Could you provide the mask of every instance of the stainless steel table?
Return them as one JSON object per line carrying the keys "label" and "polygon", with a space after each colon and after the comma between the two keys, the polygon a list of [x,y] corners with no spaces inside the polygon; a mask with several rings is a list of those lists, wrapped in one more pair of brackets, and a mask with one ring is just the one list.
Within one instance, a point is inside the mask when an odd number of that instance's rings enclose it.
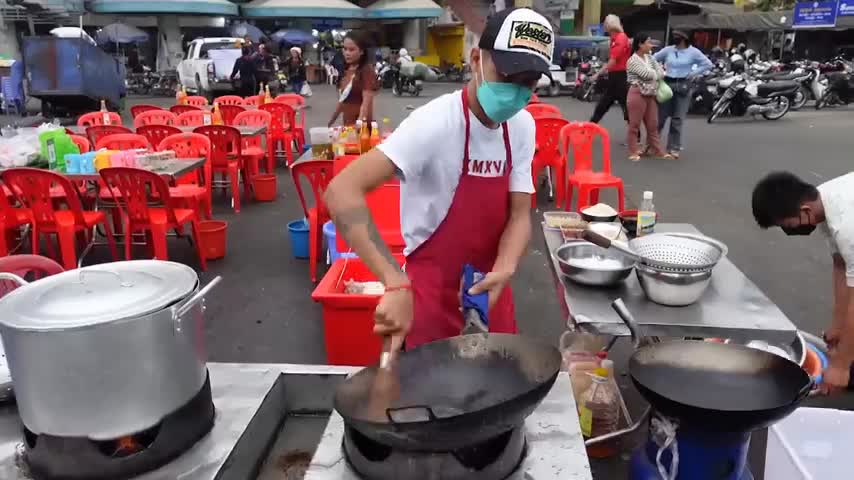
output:
{"label": "stainless steel table", "polygon": [[[617,298],[622,298],[639,323],[645,335],[661,337],[717,337],[741,339],[759,339],[789,343],[796,337],[796,327],[774,303],[726,257],[715,268],[710,286],[698,302],[687,307],[666,307],[647,300],[635,275],[631,275],[623,284],[614,288],[595,288],[576,284],[560,275],[559,265],[551,253],[564,242],[561,234],[543,227],[548,253],[558,295],[569,325],[590,333],[605,335],[628,336],[629,331],[611,308],[610,302]],[[691,224],[660,224],[655,227],[657,232],[701,233]]]}
{"label": "stainless steel table", "polygon": [[[159,162],[155,166],[147,169],[166,177],[168,181],[175,179],[202,167],[205,162],[205,158],[201,157],[195,158],[176,158]],[[64,176],[73,181],[98,181],[102,177],[97,173],[76,173],[72,174],[64,173]],[[0,169],[1,171],[6,169]]]}

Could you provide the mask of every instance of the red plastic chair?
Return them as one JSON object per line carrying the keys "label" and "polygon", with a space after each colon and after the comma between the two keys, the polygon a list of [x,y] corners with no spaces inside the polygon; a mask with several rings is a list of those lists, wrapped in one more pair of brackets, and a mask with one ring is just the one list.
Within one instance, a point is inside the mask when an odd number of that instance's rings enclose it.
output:
{"label": "red plastic chair", "polygon": [[110,135],[99,140],[94,150],[106,149],[111,150],[128,150],[143,149],[150,150],[152,147],[147,138],[141,135],[132,133],[128,134],[120,134]]}
{"label": "red plastic chair", "polygon": [[298,144],[298,152],[302,152],[305,136],[305,113],[304,109],[306,104],[305,98],[298,94],[288,93],[290,94],[283,94],[276,97],[275,102],[289,105],[295,109],[297,116],[297,120],[296,124],[293,128],[295,137]]}
{"label": "red plastic chair", "polygon": [[170,111],[176,115],[180,115],[183,113],[190,111],[199,111],[203,109],[197,106],[181,104],[182,105],[174,105],[169,108],[169,112]]}
{"label": "red plastic chair", "polygon": [[24,238],[19,227],[31,224],[32,215],[30,209],[13,207],[8,198],[14,194],[4,184],[4,192],[0,196],[0,256],[4,257],[8,255],[18,248],[20,244],[14,249],[10,250],[10,245],[15,245],[19,234],[21,242]]}
{"label": "red plastic chair", "polygon": [[158,106],[145,104],[134,105],[134,106],[130,107],[131,114],[134,119],[142,113],[148,111],[166,110]]}
{"label": "red plastic chair", "polygon": [[86,137],[79,135],[74,134],[69,136],[78,148],[80,151],[80,153],[85,153],[91,151],[91,145],[89,141]]}
{"label": "red plastic chair", "polygon": [[[243,136],[242,152],[245,168],[247,171],[250,179],[260,172],[260,165],[266,155],[266,151],[263,147],[262,142],[262,135],[257,135],[253,136]],[[233,126],[264,126],[269,128],[271,117],[270,113],[265,111],[264,110],[248,110],[237,115],[234,120]]]}
{"label": "red plastic chair", "polygon": [[[242,141],[240,131],[233,127],[222,125],[209,125],[194,129],[194,133],[202,134],[209,138],[211,146],[210,155],[210,161],[213,174],[219,173],[227,176],[231,182],[213,182],[210,187],[229,185],[231,189],[233,206],[235,213],[240,213],[240,193],[239,188],[241,164],[241,153]],[[248,195],[250,182],[244,181],[247,196]]]}
{"label": "red plastic chair", "polygon": [[282,103],[296,107],[301,108],[305,106],[306,102],[304,97],[298,94],[290,93],[285,93],[277,96],[274,101],[278,103]]}
{"label": "red plastic chair", "polygon": [[271,113],[271,121],[267,133],[268,158],[267,159],[267,172],[271,174],[274,170],[278,142],[281,142],[282,146],[287,158],[287,165],[293,164],[294,160],[293,149],[293,145],[295,138],[292,128],[296,125],[296,115],[295,111],[291,106],[275,102],[262,105],[258,109]]}
{"label": "red plastic chair", "polygon": [[177,118],[176,125],[181,126],[190,126],[194,127],[208,125],[212,124],[212,113],[204,110],[200,110],[196,111],[191,111],[180,114]]}
{"label": "red plastic chair", "polygon": [[245,97],[243,103],[244,106],[248,107],[250,106],[259,107],[264,104],[265,97],[261,95],[252,95],[254,96]]}
{"label": "red plastic chair", "polygon": [[[300,201],[309,224],[309,245],[310,277],[312,282],[317,282],[317,265],[319,253],[322,248],[322,226],[331,219],[330,215],[323,199],[324,192],[333,178],[334,166],[334,160],[306,160],[294,163],[291,167],[291,173]],[[306,201],[300,181],[300,177],[305,177],[310,184],[314,198],[314,206],[309,207]]]}
{"label": "red plastic chair", "polygon": [[189,96],[185,98],[185,104],[190,106],[203,107],[209,105],[209,102],[207,98],[202,96]]}
{"label": "red plastic chair", "polygon": [[149,142],[152,146],[157,146],[166,138],[172,135],[179,135],[183,132],[175,126],[167,125],[147,125],[136,128],[136,133],[147,138]]}
{"label": "red plastic chair", "polygon": [[[89,127],[99,125],[105,125],[104,118],[105,112],[97,111],[84,114],[79,117],[77,123],[78,127]],[[106,112],[108,116],[110,125],[122,125],[122,120],[119,114],[115,112]]]}
{"label": "red plastic chair", "polygon": [[234,95],[226,95],[215,98],[214,103],[218,103],[221,107],[226,105],[233,106],[241,106],[244,104],[244,100],[242,97]]}
{"label": "red plastic chair", "polygon": [[86,135],[91,145],[97,145],[98,141],[106,136],[118,134],[127,134],[134,133],[129,128],[118,125],[99,125],[86,128]]}
{"label": "red plastic chair", "polygon": [[[561,153],[559,145],[560,131],[570,122],[562,118],[535,117],[536,133],[536,147],[532,165],[532,173],[535,189],[539,175],[544,168],[551,167],[555,176],[553,183],[555,190],[555,208],[561,208],[564,200],[566,184],[566,159]],[[532,197],[532,208],[536,207],[537,198],[535,193]]]}
{"label": "red plastic chair", "polygon": [[212,171],[210,161],[211,144],[207,136],[195,133],[183,133],[168,137],[161,142],[157,148],[158,151],[171,150],[175,151],[177,156],[181,158],[193,158],[204,157],[206,160],[200,176],[197,172],[190,180],[179,179],[179,185],[170,188],[171,197],[182,201],[191,208],[198,212],[199,218],[204,217],[209,220],[212,216],[212,202],[210,185],[212,180]]}
{"label": "red plastic chair", "polygon": [[[39,234],[55,234],[59,244],[63,267],[68,270],[77,268],[76,238],[86,239],[88,244],[94,226],[101,225],[104,230],[113,259],[117,259],[116,247],[110,226],[104,211],[84,211],[74,185],[66,177],[50,171],[31,168],[14,168],[2,172],[2,179],[17,195],[19,199],[32,213],[33,228],[31,234],[33,255],[39,252]],[[54,185],[64,189],[66,209],[58,210],[51,199],[51,189]],[[51,243],[47,242],[49,253],[53,250]]]}
{"label": "red plastic chair", "polygon": [[[37,255],[24,254],[0,257],[0,272],[13,274],[26,280],[37,280],[44,277],[57,274],[65,271],[61,265],[49,258]],[[18,282],[11,280],[0,280],[0,298],[20,287]]]}
{"label": "red plastic chair", "polygon": [[[158,174],[140,169],[120,167],[101,169],[99,173],[109,189],[119,191],[121,196],[115,199],[122,209],[127,234],[125,236],[125,260],[132,260],[132,234],[139,231],[150,232],[154,258],[160,260],[168,260],[167,234],[169,230],[182,228],[187,222],[191,224],[194,242],[198,253],[201,270],[206,270],[206,262],[200,242],[198,213],[191,209],[174,208],[174,202],[170,194],[170,190],[165,180]],[[162,206],[158,207],[148,206],[151,199],[151,192]]]}
{"label": "red plastic chair", "polygon": [[534,104],[530,104],[524,108],[536,119],[542,117],[562,118],[562,113],[558,107],[550,104],[542,103],[538,103]]}
{"label": "red plastic chair", "polygon": [[177,118],[175,114],[167,110],[150,110],[152,111],[147,111],[140,114],[134,118],[134,128],[138,128],[142,126],[151,125],[173,125]]}
{"label": "red plastic chair", "polygon": [[[624,211],[624,187],[622,179],[611,174],[610,139],[607,130],[597,124],[586,122],[575,122],[567,125],[560,131],[560,141],[561,155],[570,169],[570,173],[568,177],[565,210],[570,211],[574,187],[579,188],[579,198],[577,208],[579,212],[588,206],[598,203],[599,191],[604,188],[616,188],[618,195],[618,211]],[[593,149],[596,137],[600,138],[602,146],[602,171],[595,171],[593,164]],[[570,149],[572,153],[572,162],[569,157]]]}
{"label": "red plastic chair", "polygon": [[240,105],[220,105],[219,110],[225,125],[233,126],[235,118],[241,113],[247,111],[244,107]]}

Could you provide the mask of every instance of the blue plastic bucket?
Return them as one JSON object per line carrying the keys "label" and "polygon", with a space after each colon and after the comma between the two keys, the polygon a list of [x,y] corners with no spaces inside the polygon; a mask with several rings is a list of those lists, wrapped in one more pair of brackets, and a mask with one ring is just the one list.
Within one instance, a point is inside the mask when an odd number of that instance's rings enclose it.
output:
{"label": "blue plastic bucket", "polygon": [[349,253],[341,253],[337,251],[336,234],[336,230],[332,221],[326,222],[323,227],[323,233],[326,240],[328,252],[328,264],[334,263],[338,258],[358,258],[356,254],[351,252]]}
{"label": "blue plastic bucket", "polygon": [[309,227],[308,222],[303,219],[301,219],[288,223],[288,229],[291,243],[292,253],[296,259],[305,259],[309,258]]}

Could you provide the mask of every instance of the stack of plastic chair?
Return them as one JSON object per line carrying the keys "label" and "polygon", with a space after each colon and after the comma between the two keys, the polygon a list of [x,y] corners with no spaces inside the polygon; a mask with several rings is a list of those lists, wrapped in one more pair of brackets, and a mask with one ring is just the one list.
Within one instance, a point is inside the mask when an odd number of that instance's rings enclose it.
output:
{"label": "stack of plastic chair", "polygon": [[244,107],[259,107],[264,104],[265,98],[263,95],[252,95],[254,96],[245,97],[243,103]]}
{"label": "stack of plastic chair", "polygon": [[243,106],[237,105],[220,105],[219,110],[222,118],[225,125],[234,126],[234,120],[238,115],[246,110]]}
{"label": "stack of plastic chair", "polygon": [[131,115],[134,119],[142,113],[147,111],[151,111],[164,110],[164,109],[158,106],[145,104],[139,104],[131,107],[130,108]]}
{"label": "stack of plastic chair", "polygon": [[276,97],[275,102],[289,105],[295,109],[298,121],[292,128],[294,132],[294,136],[297,143],[297,150],[301,155],[305,142],[305,110],[304,110],[306,103],[304,97],[298,94],[283,94]]}
{"label": "stack of plastic chair", "polygon": [[202,96],[189,96],[184,99],[185,105],[200,107],[204,107],[210,104],[207,98]]}
{"label": "stack of plastic chair", "polygon": [[[78,235],[87,240],[87,245],[84,251],[88,251],[94,239],[90,239],[94,227],[99,225],[104,229],[113,259],[117,259],[116,247],[110,226],[104,211],[84,211],[76,190],[71,181],[62,175],[46,170],[30,168],[14,168],[2,172],[2,179],[16,194],[21,203],[32,212],[32,250],[35,255],[39,252],[39,235],[50,234],[56,235],[59,244],[63,267],[68,270],[77,268],[76,240]],[[51,189],[54,185],[62,188],[65,193],[65,209],[57,209],[51,197]],[[49,255],[53,250],[52,243],[46,242]]]}
{"label": "stack of plastic chair", "polygon": [[[125,260],[132,260],[132,234],[140,231],[150,233],[152,253],[154,258],[160,260],[168,260],[167,233],[174,229],[180,229],[187,224],[191,224],[194,242],[198,253],[201,270],[206,270],[206,262],[200,240],[198,212],[192,209],[174,208],[170,189],[164,179],[156,173],[134,168],[117,167],[103,169],[98,172],[111,191],[115,190],[121,192],[121,197],[116,199],[122,210],[127,234],[125,236]],[[153,207],[148,204],[154,198],[163,206]]]}
{"label": "stack of plastic chair", "polygon": [[214,103],[219,104],[220,107],[228,105],[229,106],[241,106],[244,104],[244,100],[242,97],[234,95],[226,95],[215,98]]}
{"label": "stack of plastic chair", "polygon": [[[309,224],[309,244],[310,277],[312,282],[317,282],[317,264],[323,241],[322,226],[331,219],[330,215],[323,199],[324,194],[333,177],[334,167],[334,160],[308,160],[295,163],[290,170],[305,216]],[[311,187],[314,198],[314,206],[308,206],[300,181],[301,177],[305,177]]]}
{"label": "stack of plastic chair", "polygon": [[152,147],[147,138],[141,135],[132,133],[128,134],[120,134],[110,135],[99,140],[95,147],[95,150],[107,149],[110,150],[130,150],[143,149],[150,150]]}
{"label": "stack of plastic chair", "polygon": [[89,141],[86,137],[79,135],[73,134],[69,135],[72,140],[77,146],[81,153],[88,153],[91,149],[91,145]]}
{"label": "stack of plastic chair", "polygon": [[[624,211],[624,187],[622,179],[611,174],[610,139],[607,130],[597,124],[588,122],[575,122],[567,125],[561,130],[560,135],[561,154],[569,168],[566,197],[565,210],[570,211],[574,188],[579,188],[579,197],[576,210],[579,212],[587,207],[598,203],[600,190],[606,188],[617,188],[618,200],[618,211]],[[602,167],[600,171],[594,170],[593,159],[594,144],[597,137],[600,139],[602,152]]]}
{"label": "stack of plastic chair", "polygon": [[[36,280],[48,276],[57,274],[64,271],[63,267],[52,259],[38,255],[22,254],[0,258],[0,272],[13,274],[26,280],[29,278]],[[0,283],[0,299],[11,291],[21,286],[18,282],[10,280],[2,280]]]}
{"label": "stack of plastic chair", "polygon": [[11,77],[3,77],[0,80],[0,89],[2,89],[3,99],[3,111],[7,114],[23,115],[24,111],[24,98],[22,89],[18,86],[15,86]]}
{"label": "stack of plastic chair", "polygon": [[172,135],[179,135],[183,132],[175,126],[167,125],[147,125],[136,128],[136,133],[147,138],[149,142],[152,146],[157,146],[166,138]]}
{"label": "stack of plastic chair", "polygon": [[138,129],[139,127],[149,125],[173,125],[177,119],[177,116],[173,113],[167,110],[151,110],[142,113],[135,117],[133,121],[134,125],[134,128]]}
{"label": "stack of plastic chair", "polygon": [[[215,182],[209,187],[230,185],[232,196],[232,203],[235,213],[240,213],[240,193],[239,188],[241,151],[242,145],[241,134],[236,128],[224,125],[209,125],[194,129],[194,133],[205,135],[210,141],[211,149],[209,154],[212,172],[223,174],[229,178],[229,182]],[[245,181],[246,192],[248,196],[250,182]]]}
{"label": "stack of plastic chair", "polygon": [[[561,208],[564,200],[566,184],[566,168],[565,157],[561,155],[559,147],[559,138],[561,130],[570,122],[562,118],[535,117],[536,132],[535,137],[535,151],[532,163],[532,175],[535,188],[537,187],[539,174],[546,168],[551,168],[554,175],[553,184],[555,192],[555,208]],[[536,207],[537,198],[536,193],[532,197],[532,208]]]}
{"label": "stack of plastic chair", "polygon": [[190,180],[179,179],[178,185],[169,189],[172,197],[181,201],[190,208],[198,212],[200,218],[210,219],[212,215],[212,200],[210,187],[212,180],[212,170],[210,162],[210,154],[211,148],[210,141],[206,136],[195,133],[183,133],[168,137],[161,142],[157,148],[158,151],[173,150],[179,158],[205,158],[205,163],[201,173],[202,178],[200,183],[199,174],[193,175]]}
{"label": "stack of plastic chair", "polygon": [[553,105],[544,103],[536,103],[527,105],[525,108],[535,119],[543,117],[558,118],[562,118],[562,114],[559,108]]}
{"label": "stack of plastic chair", "polygon": [[199,111],[203,109],[197,106],[189,105],[181,104],[183,105],[174,105],[169,108],[169,112],[170,111],[176,115],[180,115],[183,113],[190,111]]}
{"label": "stack of plastic chair", "polygon": [[89,140],[91,145],[97,145],[98,141],[106,136],[118,134],[126,134],[133,133],[129,128],[119,125],[99,125],[86,128],[86,135]]}
{"label": "stack of plastic chair", "polygon": [[[266,155],[266,151],[263,147],[261,134],[253,136],[243,136],[242,152],[245,178],[252,178],[260,172],[260,165]],[[234,120],[233,126],[263,126],[269,128],[271,117],[270,113],[265,111],[256,109],[243,112],[237,115]]]}
{"label": "stack of plastic chair", "polygon": [[293,145],[295,137],[292,127],[296,126],[295,111],[291,106],[281,103],[273,103],[263,104],[259,109],[271,113],[271,121],[267,133],[268,158],[267,159],[267,172],[271,174],[274,170],[277,150],[277,146],[280,142],[286,155],[288,166],[294,163]]}
{"label": "stack of plastic chair", "polygon": [[20,227],[31,224],[32,215],[30,209],[14,207],[10,202],[6,193],[12,195],[11,191],[0,193],[0,257],[4,257],[12,253],[17,247],[10,249],[11,246],[15,244],[18,236],[20,235],[21,242],[25,239]]}
{"label": "stack of plastic chair", "polygon": [[191,111],[185,112],[177,116],[176,123],[177,126],[189,126],[194,127],[203,126],[212,122],[212,115],[210,112],[202,110],[195,111]]}
{"label": "stack of plastic chair", "polygon": [[104,112],[98,111],[84,114],[79,117],[77,123],[78,127],[88,127],[100,125],[105,125],[104,118],[105,113],[108,115],[109,125],[120,126],[122,125],[122,120],[119,114],[115,112]]}

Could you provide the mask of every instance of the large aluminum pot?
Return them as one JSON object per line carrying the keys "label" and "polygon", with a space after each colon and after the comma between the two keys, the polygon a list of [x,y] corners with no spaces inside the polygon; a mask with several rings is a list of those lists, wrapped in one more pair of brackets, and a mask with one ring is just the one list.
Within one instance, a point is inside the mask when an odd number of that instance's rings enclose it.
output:
{"label": "large aluminum pot", "polygon": [[635,270],[640,284],[647,297],[656,303],[668,306],[686,306],[694,303],[700,299],[711,282],[712,274],[712,269],[693,272],[674,272],[662,270],[638,263]]}
{"label": "large aluminum pot", "polygon": [[187,266],[172,262],[145,260],[103,264],[61,273],[18,288],[0,300],[0,328],[22,421],[33,433],[89,438],[100,440],[112,439],[154,426],[197,394],[206,380],[206,356],[202,298],[221,278],[216,278],[200,291],[197,273]]}

